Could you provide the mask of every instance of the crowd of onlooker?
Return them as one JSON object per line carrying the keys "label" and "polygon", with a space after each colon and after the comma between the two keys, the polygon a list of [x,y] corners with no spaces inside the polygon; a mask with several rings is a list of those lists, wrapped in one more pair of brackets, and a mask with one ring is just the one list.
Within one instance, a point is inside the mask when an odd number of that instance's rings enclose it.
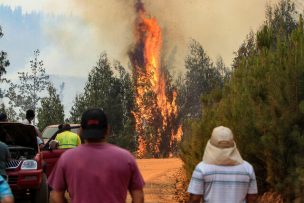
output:
{"label": "crowd of onlooker", "polygon": [[[98,203],[105,202],[122,203],[126,201],[128,190],[131,195],[132,203],[144,203],[144,180],[140,172],[133,155],[128,151],[114,145],[107,143],[107,138],[109,130],[107,116],[100,108],[86,110],[82,115],[79,133],[83,141],[82,145],[79,135],[72,132],[70,125],[66,124],[59,126],[60,130],[50,147],[55,148],[72,148],[63,153],[57,162],[48,179],[48,185],[51,190],[50,197],[53,203],[66,202],[65,192],[68,191],[72,203],[85,202]],[[190,203],[208,202],[217,203],[255,202],[257,197],[257,185],[254,170],[250,163],[243,160],[237,148],[232,131],[228,128],[223,126],[215,127],[206,146],[202,160],[196,167],[193,173],[188,189]],[[10,203],[14,202],[13,194],[7,182],[7,177],[5,169],[5,164],[10,158],[8,146],[4,143],[0,141],[0,203]],[[26,118],[22,123],[31,125],[35,115],[33,110],[29,110],[26,114]],[[0,113],[0,122],[6,122],[7,118],[5,114]],[[37,145],[43,144],[37,135]]]}

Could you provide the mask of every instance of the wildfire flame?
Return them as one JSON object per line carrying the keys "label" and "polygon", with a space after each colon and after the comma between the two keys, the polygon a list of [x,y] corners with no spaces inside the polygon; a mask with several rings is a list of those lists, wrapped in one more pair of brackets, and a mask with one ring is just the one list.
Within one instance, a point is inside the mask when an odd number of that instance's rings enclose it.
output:
{"label": "wildfire flame", "polygon": [[[148,150],[153,156],[160,156],[168,147],[170,153],[174,142],[178,142],[181,140],[182,132],[180,124],[177,129],[174,129],[172,121],[176,120],[178,109],[176,105],[176,100],[177,94],[175,90],[172,91],[170,98],[168,98],[166,88],[166,80],[164,72],[161,68],[160,60],[162,44],[162,36],[160,27],[157,21],[154,17],[147,18],[143,3],[139,0],[135,6],[137,14],[135,30],[136,43],[134,50],[130,53],[130,57],[133,67],[133,73],[135,89],[135,101],[136,109],[133,113],[136,123],[137,140],[138,142],[137,156],[142,157],[146,155]],[[167,144],[168,146],[163,146]]]}

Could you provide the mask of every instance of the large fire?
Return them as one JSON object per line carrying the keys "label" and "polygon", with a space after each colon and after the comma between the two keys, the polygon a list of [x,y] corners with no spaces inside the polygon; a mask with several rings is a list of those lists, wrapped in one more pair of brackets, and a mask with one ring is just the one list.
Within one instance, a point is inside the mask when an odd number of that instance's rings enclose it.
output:
{"label": "large fire", "polygon": [[138,145],[137,154],[138,157],[151,156],[157,157],[162,156],[168,156],[173,152],[176,145],[181,139],[182,133],[181,127],[177,121],[177,117],[178,109],[176,105],[176,100],[177,94],[174,88],[170,88],[170,84],[166,80],[166,72],[161,66],[160,60],[162,45],[162,36],[160,27],[156,19],[152,17],[147,17],[146,14],[143,3],[139,0],[136,4],[136,10],[137,16],[135,26],[135,33],[136,41],[135,48],[130,53],[130,57],[133,67],[133,73],[135,89],[135,110],[133,113],[136,123],[136,128]]}

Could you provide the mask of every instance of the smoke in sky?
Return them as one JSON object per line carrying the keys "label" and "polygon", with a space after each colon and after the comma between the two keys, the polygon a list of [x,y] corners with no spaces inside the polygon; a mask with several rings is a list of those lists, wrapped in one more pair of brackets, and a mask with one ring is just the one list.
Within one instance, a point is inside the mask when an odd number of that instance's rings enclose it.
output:
{"label": "smoke in sky", "polygon": [[[171,55],[176,50],[174,59],[175,65],[178,69],[182,69],[185,56],[188,52],[187,45],[190,39],[192,38],[200,42],[209,56],[214,59],[218,56],[222,56],[227,65],[231,65],[234,50],[235,52],[251,30],[256,31],[263,22],[265,18],[265,8],[267,4],[275,3],[279,0],[231,0],[227,1],[219,0],[142,0],[148,13],[152,16],[156,17],[163,31],[164,42],[166,49],[164,55]],[[50,15],[62,15],[77,19],[77,23],[65,19],[59,26],[55,23],[51,24],[47,21],[42,22],[43,28],[52,41],[65,49],[67,53],[71,55],[71,59],[78,58],[78,54],[83,54],[83,59],[86,60],[86,56],[90,55],[90,64],[93,57],[96,62],[98,56],[102,51],[106,51],[111,57],[121,61],[124,65],[128,64],[128,58],[127,53],[134,40],[133,34],[134,30],[134,21],[135,17],[134,6],[136,0],[79,0],[41,0],[38,2],[34,0],[21,1],[17,0],[0,0],[0,3],[8,5],[12,7],[21,6],[26,13],[33,11],[37,12],[41,11]]]}
{"label": "smoke in sky", "polygon": [[[233,54],[251,30],[255,31],[263,22],[265,18],[265,8],[267,4],[273,3],[277,0],[268,1],[264,0],[229,0],[229,1],[215,0],[143,0],[147,11],[151,16],[155,16],[158,20],[164,32],[164,37],[169,53],[176,48],[177,52],[175,58],[177,66],[181,66],[187,51],[187,44],[191,38],[199,41],[203,46],[209,56],[214,59],[218,56],[222,56],[227,65],[231,64]],[[122,60],[127,60],[127,51],[134,40],[133,37],[133,25],[135,16],[134,7],[135,0],[113,0],[109,1],[103,0],[91,0],[89,4],[84,0],[76,0],[80,13],[87,23],[94,27],[96,38],[99,41],[98,46],[105,49],[112,56]]]}

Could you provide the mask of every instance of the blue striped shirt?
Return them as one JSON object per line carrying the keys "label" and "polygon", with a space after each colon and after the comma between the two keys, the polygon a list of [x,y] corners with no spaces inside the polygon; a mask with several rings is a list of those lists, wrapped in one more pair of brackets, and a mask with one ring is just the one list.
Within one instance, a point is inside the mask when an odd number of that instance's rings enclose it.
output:
{"label": "blue striped shirt", "polygon": [[0,174],[0,202],[2,198],[9,196],[13,196],[13,195],[10,188],[8,184],[3,178]]}
{"label": "blue striped shirt", "polygon": [[241,203],[245,202],[246,196],[248,194],[257,194],[257,185],[254,170],[252,166],[248,162],[244,161],[242,164],[234,166],[223,166],[207,164],[201,161],[196,167],[194,171],[188,188],[188,192],[194,194],[199,195],[203,195],[204,202],[219,203]]}

